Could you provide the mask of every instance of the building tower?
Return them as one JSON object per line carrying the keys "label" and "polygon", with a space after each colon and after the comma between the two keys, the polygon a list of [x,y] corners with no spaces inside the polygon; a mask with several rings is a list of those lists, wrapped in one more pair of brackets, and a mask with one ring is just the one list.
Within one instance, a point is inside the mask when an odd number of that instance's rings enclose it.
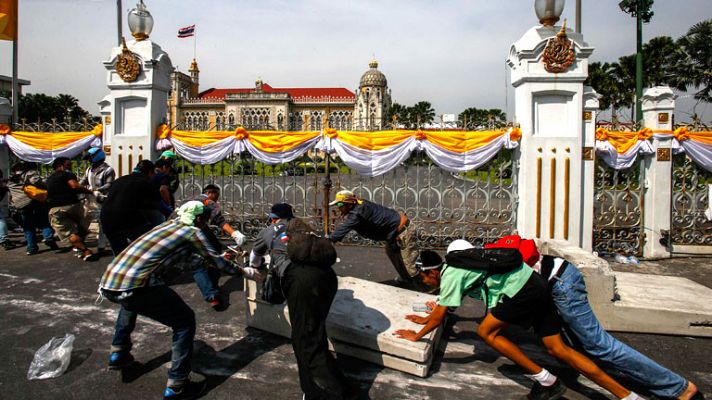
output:
{"label": "building tower", "polygon": [[357,93],[357,98],[354,107],[354,116],[353,125],[356,130],[376,130],[383,129],[391,122],[386,120],[388,111],[391,104],[391,99],[387,84],[387,80],[384,74],[378,70],[378,62],[374,59],[369,64],[370,69],[362,75]]}
{"label": "building tower", "polygon": [[197,62],[195,58],[194,58],[188,71],[189,71],[191,79],[190,98],[197,98],[199,93],[199,71]]}

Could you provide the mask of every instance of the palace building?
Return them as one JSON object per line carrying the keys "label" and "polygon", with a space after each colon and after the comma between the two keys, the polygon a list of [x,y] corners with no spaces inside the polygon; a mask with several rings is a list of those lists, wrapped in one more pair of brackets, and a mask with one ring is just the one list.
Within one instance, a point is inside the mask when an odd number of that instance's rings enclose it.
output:
{"label": "palace building", "polygon": [[263,129],[286,130],[322,130],[327,122],[329,127],[343,130],[376,130],[384,128],[389,122],[385,118],[392,102],[385,75],[378,70],[378,63],[374,60],[369,63],[369,68],[361,77],[356,93],[342,87],[306,88],[276,88],[258,78],[253,88],[211,88],[200,91],[198,64],[194,58],[187,74],[174,70],[172,77],[172,88],[168,100],[168,120],[170,125],[187,130],[229,130],[241,125],[250,130]]}

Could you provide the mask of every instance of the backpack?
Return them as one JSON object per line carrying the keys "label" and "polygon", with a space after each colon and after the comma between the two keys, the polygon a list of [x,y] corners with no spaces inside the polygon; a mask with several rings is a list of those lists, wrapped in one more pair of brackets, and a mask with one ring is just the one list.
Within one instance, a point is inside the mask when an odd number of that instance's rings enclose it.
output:
{"label": "backpack", "polygon": [[312,231],[310,227],[300,219],[294,218],[288,222],[286,232],[288,238],[287,255],[291,262],[304,265],[309,265],[324,268],[330,267],[336,262],[337,256],[336,250],[331,240],[318,235]]}
{"label": "backpack", "polygon": [[512,271],[518,268],[522,265],[523,261],[521,254],[518,249],[512,248],[472,248],[464,250],[452,251],[446,255],[445,260],[448,265],[458,268],[472,270],[479,270],[486,271],[486,276],[502,274]]}
{"label": "backpack", "polygon": [[26,184],[28,185],[23,186],[23,191],[30,199],[35,200],[41,202],[45,202],[47,199],[47,194],[48,194],[47,190],[31,184]]}

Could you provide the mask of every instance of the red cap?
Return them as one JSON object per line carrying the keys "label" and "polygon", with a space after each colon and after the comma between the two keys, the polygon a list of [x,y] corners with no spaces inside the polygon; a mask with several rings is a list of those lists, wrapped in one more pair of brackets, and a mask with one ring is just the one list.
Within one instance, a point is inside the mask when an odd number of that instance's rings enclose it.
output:
{"label": "red cap", "polygon": [[539,261],[540,255],[536,247],[534,240],[528,239],[523,239],[518,235],[510,235],[498,239],[495,243],[486,244],[484,248],[518,248],[525,263],[531,267],[532,267]]}

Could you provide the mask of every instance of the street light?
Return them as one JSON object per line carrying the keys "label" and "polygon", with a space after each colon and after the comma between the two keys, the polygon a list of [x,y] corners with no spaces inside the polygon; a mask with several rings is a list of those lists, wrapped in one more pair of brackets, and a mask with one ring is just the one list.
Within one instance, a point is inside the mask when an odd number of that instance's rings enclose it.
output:
{"label": "street light", "polygon": [[135,6],[137,7],[129,11],[127,19],[129,27],[133,37],[139,42],[148,38],[152,30],[154,21],[153,18],[142,0]]}
{"label": "street light", "polygon": [[552,26],[559,20],[564,8],[565,0],[536,0],[534,5],[536,14],[541,24],[545,26]]}

